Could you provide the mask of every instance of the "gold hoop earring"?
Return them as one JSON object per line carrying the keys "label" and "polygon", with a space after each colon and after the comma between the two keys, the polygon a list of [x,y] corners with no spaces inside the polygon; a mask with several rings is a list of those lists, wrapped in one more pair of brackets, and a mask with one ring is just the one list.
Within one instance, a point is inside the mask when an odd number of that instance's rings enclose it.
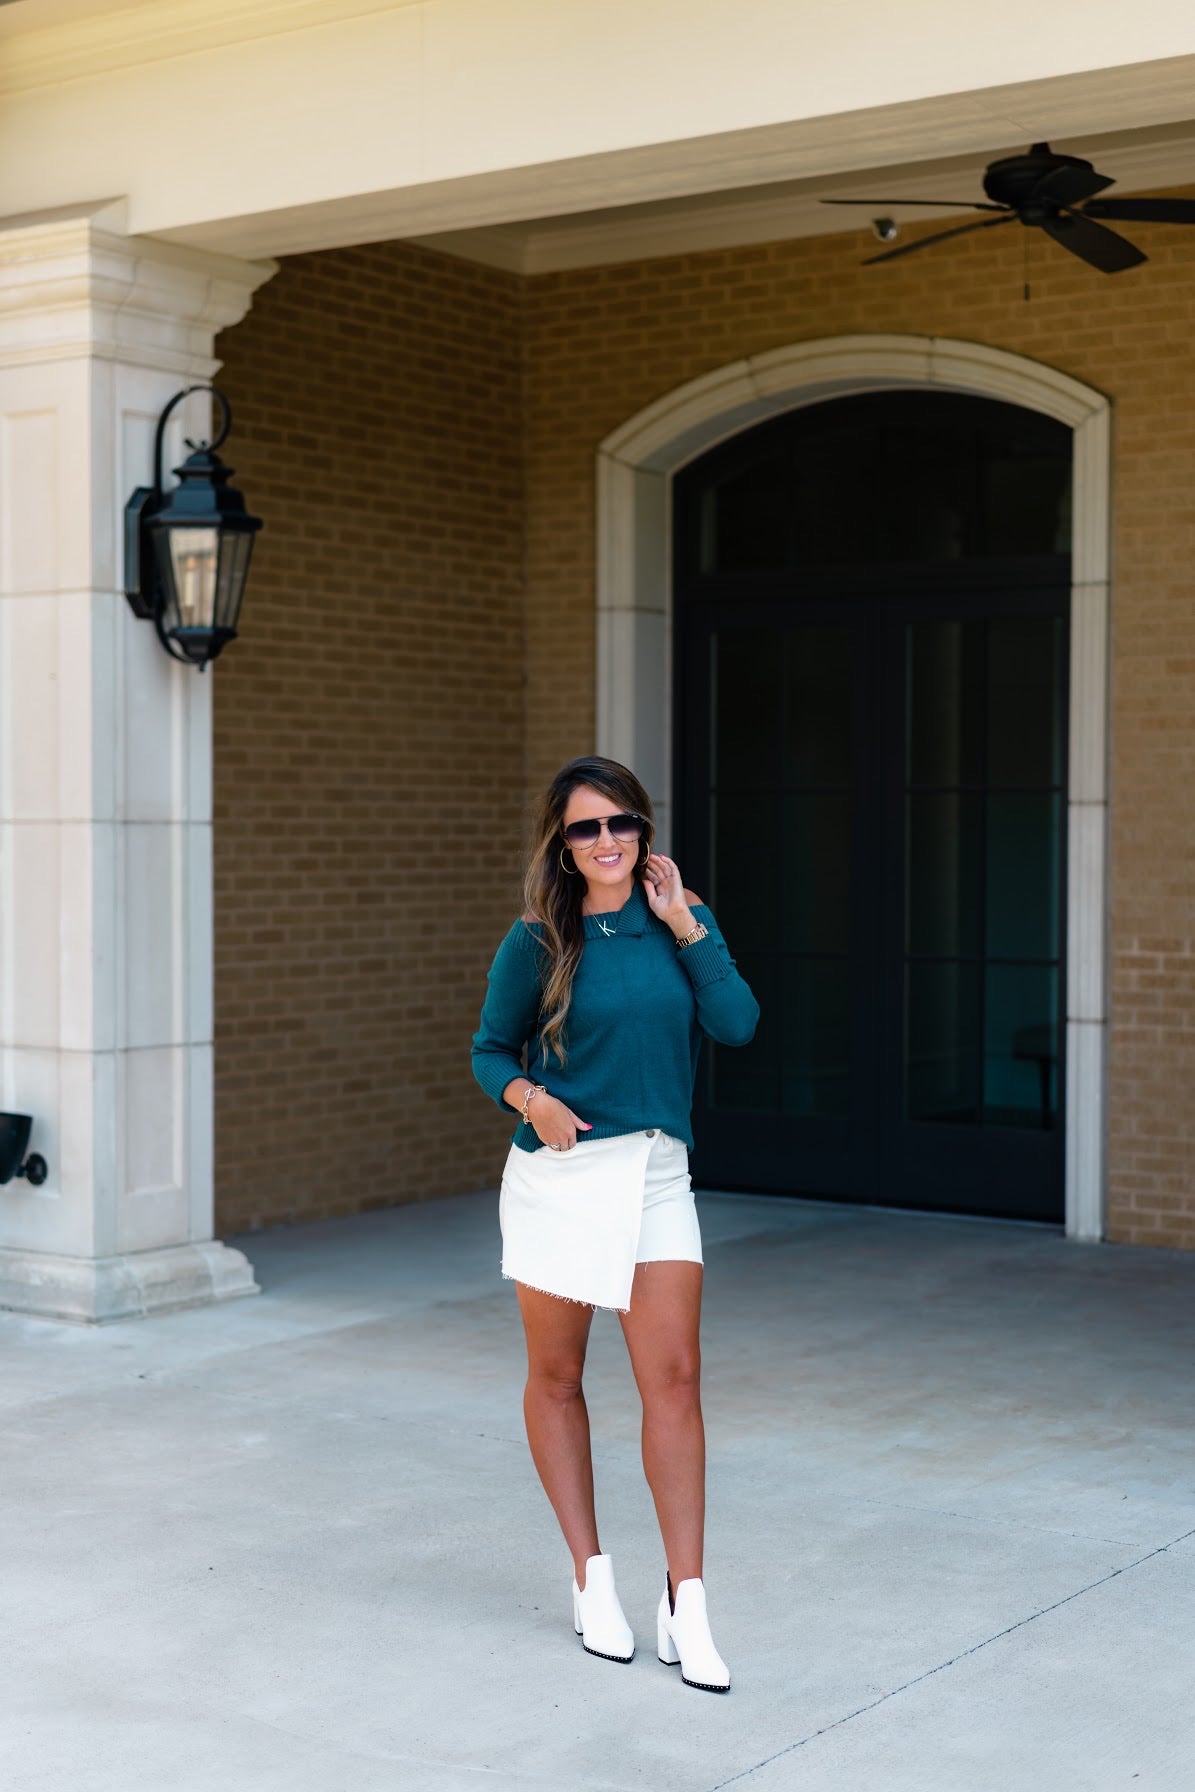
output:
{"label": "gold hoop earring", "polygon": [[578,875],[575,866],[571,871],[564,863],[564,853],[566,849],[562,847],[559,853],[559,858],[562,871],[567,875]]}

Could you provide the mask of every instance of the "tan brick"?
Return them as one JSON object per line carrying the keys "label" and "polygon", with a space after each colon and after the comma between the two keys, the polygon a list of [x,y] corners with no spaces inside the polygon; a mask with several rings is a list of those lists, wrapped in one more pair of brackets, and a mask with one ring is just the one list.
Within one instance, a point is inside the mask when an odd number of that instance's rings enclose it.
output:
{"label": "tan brick", "polygon": [[523,808],[521,354],[518,283],[507,276],[395,244],[290,259],[262,292],[245,322],[220,338],[221,382],[235,409],[230,451],[240,486],[267,521],[255,553],[240,639],[215,671],[216,1137],[218,1224],[226,1232],[481,1187],[495,1180],[508,1127],[472,1084],[466,1054],[490,956],[515,911]]}

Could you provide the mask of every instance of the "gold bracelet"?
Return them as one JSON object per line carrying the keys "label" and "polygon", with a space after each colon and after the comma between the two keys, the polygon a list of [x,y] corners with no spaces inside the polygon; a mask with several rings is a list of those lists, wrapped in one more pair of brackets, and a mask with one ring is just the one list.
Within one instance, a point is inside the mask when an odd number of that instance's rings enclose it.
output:
{"label": "gold bracelet", "polygon": [[530,1124],[530,1118],[527,1110],[530,1103],[536,1093],[547,1093],[546,1088],[542,1085],[529,1085],[524,1094],[521,1111],[521,1115],[523,1124]]}
{"label": "gold bracelet", "polygon": [[703,923],[697,923],[689,934],[677,940],[677,949],[682,950],[708,936],[708,929]]}

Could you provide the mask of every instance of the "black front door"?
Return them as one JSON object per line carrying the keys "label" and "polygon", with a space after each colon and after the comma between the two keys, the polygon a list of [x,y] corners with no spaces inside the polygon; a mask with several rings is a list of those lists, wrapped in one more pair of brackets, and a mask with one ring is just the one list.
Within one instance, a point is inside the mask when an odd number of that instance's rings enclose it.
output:
{"label": "black front door", "polygon": [[677,850],[688,882],[706,896],[761,1001],[761,1025],[751,1047],[707,1049],[697,1097],[695,1174],[703,1184],[1056,1219],[1062,1212],[1066,651],[1069,575],[1065,553],[1070,433],[1042,417],[988,401],[903,393],[840,401],[778,420],[708,455],[677,482]]}

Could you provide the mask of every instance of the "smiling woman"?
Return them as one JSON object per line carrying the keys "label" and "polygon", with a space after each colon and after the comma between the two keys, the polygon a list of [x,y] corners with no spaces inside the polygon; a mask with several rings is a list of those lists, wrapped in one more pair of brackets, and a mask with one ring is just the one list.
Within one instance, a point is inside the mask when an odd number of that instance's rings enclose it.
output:
{"label": "smiling woman", "polygon": [[[703,1580],[704,1436],[698,1389],[702,1248],[688,1166],[693,1090],[702,1036],[730,1045],[750,1041],[760,1011],[722,940],[712,913],[683,883],[675,861],[654,852],[651,801],[634,773],[608,759],[587,756],[561,768],[541,803],[525,885],[527,909],[498,949],[473,1050],[474,1074],[492,1099],[520,1115],[503,1178],[500,1203],[503,1274],[516,1282],[530,1360],[524,1407],[532,1456],[574,1559],[573,1624],[589,1653],[626,1662],[635,1649],[597,1533],[583,1367],[594,1308],[617,1309],[643,1403],[643,1459],[663,1535],[668,1570],[658,1615],[658,1655],[695,1687],[727,1691],[730,1676],[709,1635]],[[523,1074],[523,1056],[545,1080]]]}

